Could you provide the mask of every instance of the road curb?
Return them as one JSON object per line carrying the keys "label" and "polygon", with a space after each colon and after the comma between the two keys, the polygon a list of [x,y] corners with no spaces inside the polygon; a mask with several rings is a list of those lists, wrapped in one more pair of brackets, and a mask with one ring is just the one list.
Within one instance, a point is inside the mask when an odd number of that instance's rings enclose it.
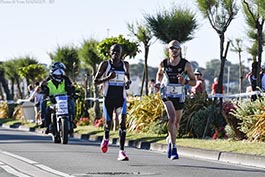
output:
{"label": "road curb", "polygon": [[[178,146],[178,154],[183,156],[195,158],[200,158],[212,160],[218,160],[219,156],[220,156],[220,152],[212,150],[208,150],[195,148],[190,148],[186,147]],[[151,147],[150,150],[158,151],[162,152],[166,152],[167,148],[167,145],[165,144],[151,143]]]}
{"label": "road curb", "polygon": [[[198,148],[194,148],[178,146],[178,152],[180,156],[184,156],[188,157],[206,159],[210,160],[214,160],[223,162],[243,165],[257,167],[261,168],[265,168],[265,156],[252,155],[228,152],[224,152],[211,150],[202,149]],[[125,145],[125,146],[134,147],[139,149],[143,149],[148,150],[157,151],[165,153],[167,149],[167,144],[153,143],[136,140],[126,140]],[[74,133],[73,136],[74,138],[92,141],[98,142],[102,142],[103,136],[98,136],[94,134],[80,134]],[[20,125],[12,125],[2,124],[1,126],[5,128],[16,128],[21,130],[40,133],[44,133],[41,129],[37,128],[30,128]],[[110,139],[109,143],[115,145],[119,145],[119,139],[117,138],[110,138]]]}
{"label": "road curb", "polygon": [[[184,156],[188,157],[205,159],[219,161],[229,163],[244,165],[249,166],[257,167],[261,168],[265,168],[265,156],[260,156],[244,154],[227,152],[223,152],[219,151],[202,149],[198,148],[194,148],[178,146],[178,152],[180,156]],[[165,144],[156,143],[144,142],[137,140],[127,140],[126,139],[125,146],[134,147],[139,149],[143,149],[148,150],[157,151],[165,153],[167,149],[167,145]],[[103,137],[95,135],[88,136],[88,140],[93,141],[101,142]],[[119,145],[118,138],[110,138],[110,139],[109,143],[112,144]]]}
{"label": "road curb", "polygon": [[219,161],[231,163],[241,164],[243,165],[252,166],[256,167],[265,168],[265,156],[250,155],[246,154],[233,153],[227,152],[221,152],[220,158]]}

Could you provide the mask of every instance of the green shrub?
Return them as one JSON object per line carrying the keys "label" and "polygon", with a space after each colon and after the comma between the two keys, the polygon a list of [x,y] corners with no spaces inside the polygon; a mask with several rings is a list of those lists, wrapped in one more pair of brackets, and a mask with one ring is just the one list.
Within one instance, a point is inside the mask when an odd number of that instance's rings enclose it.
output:
{"label": "green shrub", "polygon": [[149,131],[146,133],[156,134],[160,135],[167,134],[168,130],[168,121],[158,120],[160,121],[158,121],[151,123]]}
{"label": "green shrub", "polygon": [[76,119],[79,120],[81,118],[85,117],[89,117],[88,111],[87,108],[85,101],[85,99],[83,95],[84,95],[85,91],[83,87],[81,85],[75,84],[76,89],[78,92],[78,97],[75,101]]}
{"label": "green shrub", "polygon": [[230,139],[234,139],[234,137],[236,137],[235,131],[233,130],[229,124],[228,123],[225,127],[225,131],[228,138]]}
{"label": "green shrub", "polygon": [[205,135],[211,136],[209,135],[213,133],[211,133],[209,128],[206,129],[206,127],[208,116],[208,110],[206,109],[201,109],[199,110],[193,115],[192,120],[192,130],[193,136],[191,137],[196,138],[202,138],[204,134],[205,128],[206,130]]}
{"label": "green shrub", "polygon": [[193,98],[187,97],[186,101],[185,102],[183,111],[183,115],[180,122],[179,131],[179,136],[182,137],[193,137],[193,128],[192,130],[193,115],[197,112],[202,109],[206,109],[209,105],[213,104],[213,102],[210,98],[209,100],[207,94],[196,94]]}
{"label": "green shrub", "polygon": [[250,100],[245,100],[241,103],[237,105],[236,104],[236,108],[231,114],[241,121],[240,126],[240,130],[244,133],[245,133],[248,139],[248,140],[261,141],[265,141],[265,109],[264,104],[265,106],[265,100],[263,96],[255,101],[251,102]]}
{"label": "green shrub", "polygon": [[220,107],[214,104],[213,104],[208,107],[208,108],[199,110],[193,115],[192,126],[193,133],[193,137],[198,138],[212,137],[216,130],[218,130],[225,127],[226,123],[223,116],[220,112]]}

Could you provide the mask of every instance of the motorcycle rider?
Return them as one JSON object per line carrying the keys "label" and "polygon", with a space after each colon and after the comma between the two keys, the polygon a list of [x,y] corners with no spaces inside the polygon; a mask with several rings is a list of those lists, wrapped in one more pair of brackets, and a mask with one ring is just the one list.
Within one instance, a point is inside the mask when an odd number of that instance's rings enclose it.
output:
{"label": "motorcycle rider", "polygon": [[[51,132],[51,120],[49,107],[47,107],[47,97],[50,96],[58,94],[65,94],[70,95],[69,102],[68,100],[69,108],[69,112],[72,118],[71,119],[71,129],[76,128],[75,123],[74,125],[73,121],[75,118],[75,105],[74,100],[75,92],[75,88],[71,80],[65,74],[65,72],[66,68],[64,64],[60,62],[56,62],[52,65],[49,76],[41,83],[41,88],[43,95],[44,93],[44,98],[41,104],[41,112],[42,126],[40,127],[47,127],[47,129],[45,133],[47,133]],[[71,132],[73,131],[72,129]]]}

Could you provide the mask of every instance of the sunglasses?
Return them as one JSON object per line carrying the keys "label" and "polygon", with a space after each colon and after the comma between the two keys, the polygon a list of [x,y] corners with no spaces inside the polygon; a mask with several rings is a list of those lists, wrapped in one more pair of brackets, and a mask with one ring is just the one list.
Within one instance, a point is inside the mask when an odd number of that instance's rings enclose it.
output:
{"label": "sunglasses", "polygon": [[178,49],[180,49],[180,47],[176,46],[172,46],[168,48],[171,50]]}

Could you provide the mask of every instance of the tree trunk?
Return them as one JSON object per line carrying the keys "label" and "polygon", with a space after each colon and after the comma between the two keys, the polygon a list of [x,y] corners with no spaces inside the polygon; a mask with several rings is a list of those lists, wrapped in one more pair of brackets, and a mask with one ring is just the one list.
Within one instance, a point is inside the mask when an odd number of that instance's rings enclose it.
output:
{"label": "tree trunk", "polygon": [[89,73],[88,69],[85,69],[85,74],[86,72],[84,80],[85,79],[84,81],[85,87],[85,98],[89,97],[88,96],[88,83]]}
{"label": "tree trunk", "polygon": [[[224,52],[224,45],[225,37],[223,32],[221,35],[220,33],[220,54],[221,64],[219,77],[218,82],[217,93],[222,93],[223,83],[223,75],[225,63],[227,55],[228,50],[229,48],[230,42],[227,42],[225,53]],[[221,96],[220,101],[220,114],[222,111],[223,98]]]}
{"label": "tree trunk", "polygon": [[19,78],[16,77],[15,79],[16,81],[18,91],[18,95],[21,100],[23,98],[22,91],[21,91]]}
{"label": "tree trunk", "polygon": [[217,93],[222,93],[223,83],[223,75],[225,63],[225,59],[223,55],[224,49],[224,34],[222,33],[223,34],[219,34],[220,40],[220,58],[221,62],[220,71],[218,79],[218,82]]}
{"label": "tree trunk", "polygon": [[[239,91],[240,95],[242,92],[243,78],[243,70],[241,56],[241,52],[239,52]],[[241,100],[241,97],[240,98]]]}
{"label": "tree trunk", "polygon": [[2,76],[0,77],[0,81],[2,84],[3,88],[6,95],[6,100],[12,100],[12,98],[8,87],[8,83],[6,79],[5,80],[4,76]]}
{"label": "tree trunk", "polygon": [[[261,66],[262,60],[262,56],[263,44],[262,46],[263,40],[262,42],[263,38],[263,31],[262,33],[264,21],[263,19],[260,25],[259,20],[258,21],[257,19],[256,24],[258,35],[257,39],[258,41],[258,61],[257,76],[261,75],[259,73]],[[257,86],[260,88],[262,88],[261,82],[261,78],[259,77],[257,77]]]}
{"label": "tree trunk", "polygon": [[147,44],[145,47],[145,64],[144,68],[145,74],[145,85],[146,95],[148,95],[148,64],[147,63],[149,50],[149,46]]}
{"label": "tree trunk", "polygon": [[140,96],[142,96],[143,92],[144,85],[145,81],[145,68],[143,71],[142,81],[141,85]]}
{"label": "tree trunk", "polygon": [[14,88],[15,82],[13,78],[11,80],[11,95],[14,100],[15,95],[14,92]]}
{"label": "tree trunk", "polygon": [[0,85],[0,100],[4,100],[4,95],[2,91],[2,85]]}

